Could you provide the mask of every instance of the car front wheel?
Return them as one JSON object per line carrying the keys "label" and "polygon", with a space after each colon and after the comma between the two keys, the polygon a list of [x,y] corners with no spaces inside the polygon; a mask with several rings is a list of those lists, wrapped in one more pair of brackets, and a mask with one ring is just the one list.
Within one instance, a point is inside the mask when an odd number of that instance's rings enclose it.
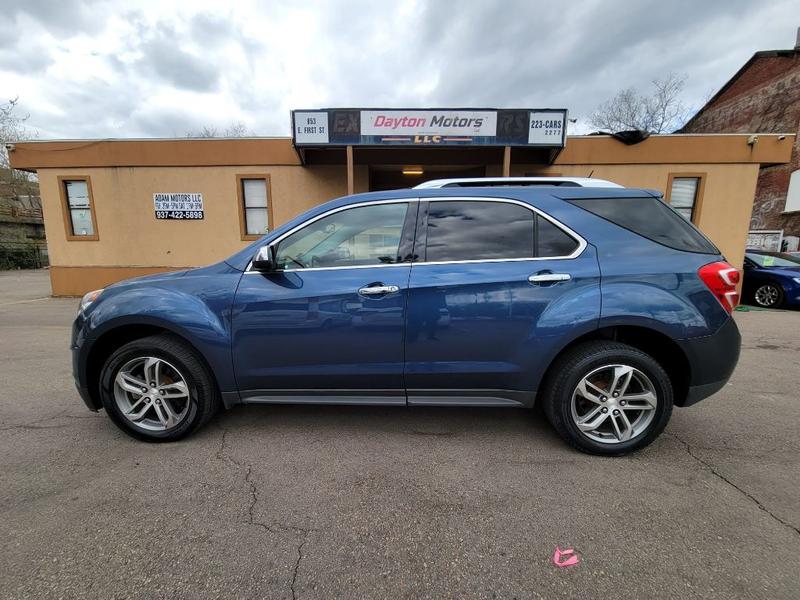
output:
{"label": "car front wheel", "polygon": [[100,388],[104,408],[113,421],[126,433],[141,440],[152,442],[176,441],[192,432],[202,425],[213,415],[220,403],[215,383],[207,368],[195,350],[178,338],[164,333],[133,341],[119,348],[108,358],[101,373]]}
{"label": "car front wheel", "polygon": [[670,417],[673,404],[673,393],[670,379],[661,366],[650,355],[625,344],[608,341],[593,341],[576,346],[557,360],[544,387],[542,401],[546,416],[561,437],[575,448],[588,453],[602,455],[622,455],[639,449],[651,443],[662,432]]}

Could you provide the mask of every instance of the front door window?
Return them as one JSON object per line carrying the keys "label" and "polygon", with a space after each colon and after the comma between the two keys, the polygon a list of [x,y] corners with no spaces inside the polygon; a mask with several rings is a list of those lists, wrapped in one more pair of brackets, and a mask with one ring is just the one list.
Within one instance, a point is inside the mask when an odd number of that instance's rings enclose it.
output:
{"label": "front door window", "polygon": [[279,243],[276,254],[278,269],[289,270],[313,268],[350,267],[400,263],[399,250],[402,230],[408,208],[408,203],[388,203],[365,206],[339,211],[321,218],[287,237]]}

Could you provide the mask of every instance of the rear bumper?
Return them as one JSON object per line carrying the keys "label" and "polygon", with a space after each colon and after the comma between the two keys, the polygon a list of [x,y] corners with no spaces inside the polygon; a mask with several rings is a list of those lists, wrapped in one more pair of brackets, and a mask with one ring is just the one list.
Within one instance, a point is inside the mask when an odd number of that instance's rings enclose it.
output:
{"label": "rear bumper", "polygon": [[692,375],[686,398],[681,402],[675,402],[679,406],[690,406],[710,396],[718,391],[726,384],[733,372],[738,362],[741,344],[741,337],[737,326],[733,318],[729,318],[716,333],[709,336],[677,341],[688,358]]}

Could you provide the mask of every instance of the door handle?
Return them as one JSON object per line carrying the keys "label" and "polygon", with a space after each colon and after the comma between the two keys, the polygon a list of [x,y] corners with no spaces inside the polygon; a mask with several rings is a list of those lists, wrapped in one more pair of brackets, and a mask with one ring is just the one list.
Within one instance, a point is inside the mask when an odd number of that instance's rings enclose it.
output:
{"label": "door handle", "polygon": [[358,291],[359,295],[370,296],[383,295],[391,293],[395,293],[399,291],[399,287],[395,285],[374,285],[374,286],[361,287]]}
{"label": "door handle", "polygon": [[571,280],[571,275],[566,273],[542,273],[529,276],[528,281],[533,284],[548,283],[554,283]]}

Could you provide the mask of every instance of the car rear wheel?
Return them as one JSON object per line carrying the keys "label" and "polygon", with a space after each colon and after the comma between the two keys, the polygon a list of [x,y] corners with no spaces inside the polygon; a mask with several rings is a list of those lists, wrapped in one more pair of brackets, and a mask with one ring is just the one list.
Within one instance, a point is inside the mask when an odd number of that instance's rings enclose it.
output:
{"label": "car rear wheel", "polygon": [[102,371],[100,385],[103,405],[112,420],[126,433],[141,440],[152,442],[176,441],[192,432],[205,423],[216,411],[220,401],[214,380],[195,350],[178,338],[165,333],[133,341],[121,347],[109,357]]}
{"label": "car rear wheel", "polygon": [[670,417],[673,404],[673,394],[670,379],[661,366],[649,355],[631,346],[611,341],[593,341],[576,346],[557,360],[544,386],[542,401],[546,416],[561,437],[575,448],[588,453],[602,455],[621,455],[640,449],[651,443],[662,432]]}
{"label": "car rear wheel", "polygon": [[774,283],[767,283],[757,288],[753,295],[754,302],[759,306],[767,308],[776,308],[782,305],[784,296],[782,288],[778,285]]}

